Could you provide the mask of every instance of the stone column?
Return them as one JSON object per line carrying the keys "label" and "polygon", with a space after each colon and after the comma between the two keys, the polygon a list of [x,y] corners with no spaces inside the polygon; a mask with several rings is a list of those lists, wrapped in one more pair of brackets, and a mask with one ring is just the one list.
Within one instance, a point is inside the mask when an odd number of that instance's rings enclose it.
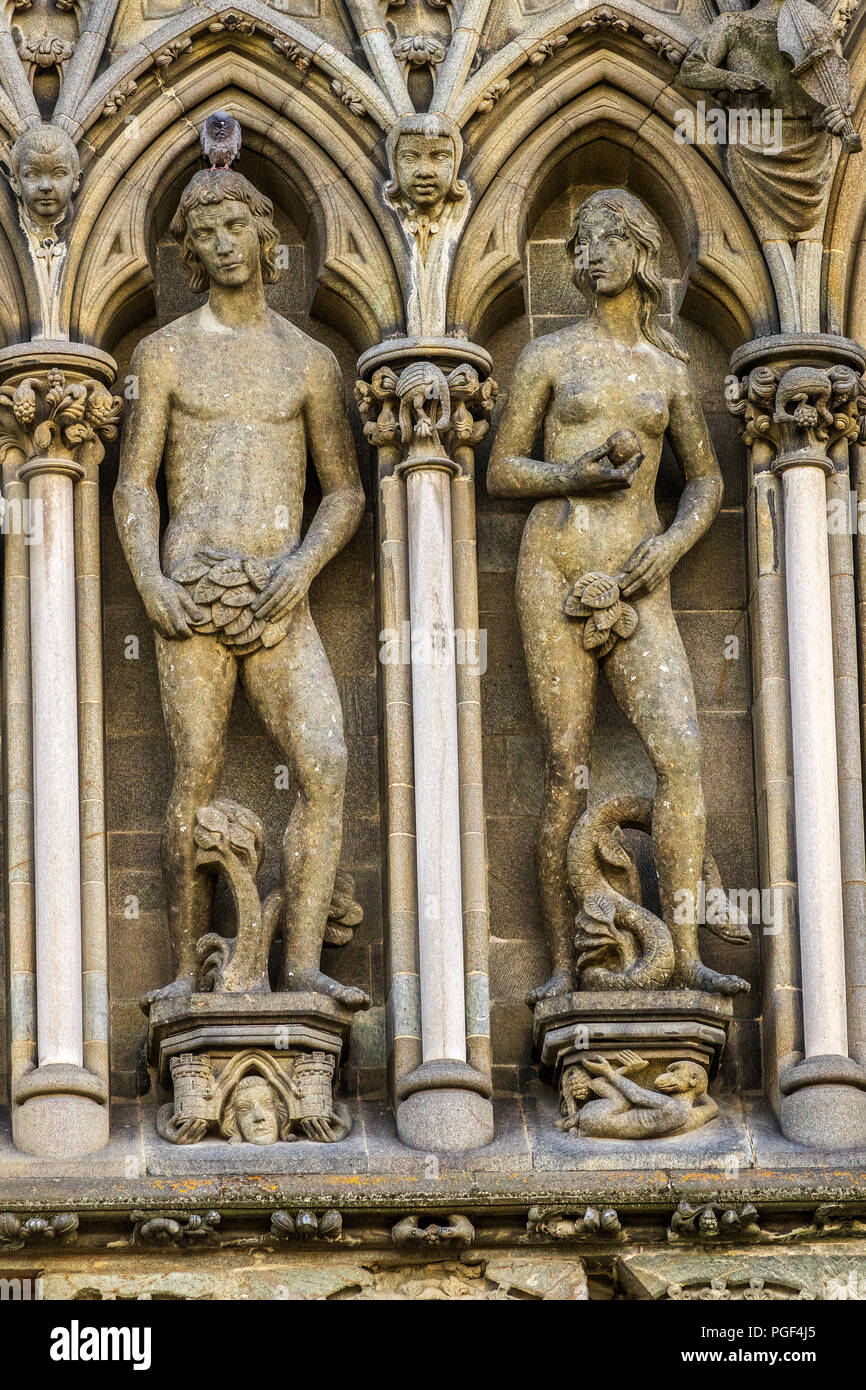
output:
{"label": "stone column", "polygon": [[863,354],[853,343],[823,335],[783,336],[745,345],[734,354],[732,369],[749,373],[729,388],[729,405],[746,418],[747,441],[765,440],[771,447],[773,473],[782,480],[782,532],[784,551],[796,848],[800,968],[802,984],[802,1056],[778,1077],[781,1127],[790,1139],[817,1147],[842,1148],[866,1142],[866,1073],[848,1053],[845,951],[833,637],[827,514],[827,479],[834,471],[827,447],[855,429]]}
{"label": "stone column", "polygon": [[748,450],[748,488],[745,509],[747,535],[752,714],[755,764],[756,808],[761,886],[773,911],[773,921],[759,928],[762,988],[762,1072],[768,1096],[777,1114],[780,1106],[779,1076],[802,1056],[802,1003],[798,938],[791,703],[788,656],[782,482],[772,469],[776,451],[774,443],[759,426],[771,414],[777,375],[769,369],[753,371],[742,383],[734,377],[729,385],[728,404],[733,413],[745,416],[742,434]]}
{"label": "stone column", "polygon": [[[483,352],[450,340],[406,340],[369,351],[360,361],[359,402],[367,420],[366,436],[380,448],[380,474],[392,462],[390,453],[399,437],[402,457],[380,481],[384,498],[380,511],[383,581],[383,648],[386,707],[386,768],[413,769],[398,794],[388,778],[389,846],[396,816],[403,845],[407,839],[406,809],[414,806],[414,876],[403,867],[396,881],[392,878],[400,855],[389,851],[389,957],[392,969],[390,1019],[398,1132],[406,1144],[429,1151],[469,1149],[486,1145],[493,1137],[487,1010],[486,946],[479,939],[487,924],[486,887],[479,873],[478,798],[473,789],[480,785],[480,749],[472,718],[465,718],[466,685],[460,680],[464,717],[458,720],[458,683],[455,662],[455,593],[452,489],[461,470],[442,444],[454,431],[463,448],[484,431],[474,423],[465,402],[481,393],[476,367],[490,368]],[[389,693],[411,700],[411,751],[406,720],[392,720]],[[458,585],[462,618],[474,608],[462,558]],[[416,895],[417,946],[406,899],[412,876]],[[466,540],[466,507],[457,510],[459,541]]]}
{"label": "stone column", "polygon": [[[104,894],[93,894],[85,865],[104,862],[102,816],[85,815],[86,856],[82,854],[82,808],[93,801],[102,805],[100,612],[98,578],[98,509],[75,493],[86,476],[93,482],[106,440],[114,437],[122,403],[105,389],[115,366],[104,353],[74,344],[41,342],[0,351],[0,414],[7,481],[14,465],[19,488],[26,485],[28,519],[33,532],[29,547],[29,614],[8,587],[5,620],[6,664],[15,663],[7,647],[15,629],[28,624],[32,747],[18,750],[8,773],[32,783],[35,914],[10,913],[10,952],[14,960],[30,960],[36,991],[22,992],[12,1040],[35,1039],[35,1055],[13,1067],[12,1108],[14,1143],[25,1152],[59,1159],[98,1151],[108,1141],[106,930]],[[82,759],[79,746],[79,714],[85,704],[90,710],[83,724],[88,750]]]}
{"label": "stone column", "polygon": [[[859,671],[863,671],[866,660],[866,444],[857,442],[850,450],[851,479],[856,507],[856,527],[855,538],[857,583],[855,593],[857,634],[860,660]],[[853,1055],[866,1066],[866,929],[858,939],[852,941],[848,965],[849,1037]],[[861,775],[865,777],[864,756],[866,752],[866,691],[858,673],[858,692],[860,721]]]}
{"label": "stone column", "polygon": [[848,438],[842,437],[830,451],[835,473],[827,480],[828,530],[838,773],[847,1013],[848,1053],[856,1061],[866,1066],[866,867],[860,719],[859,714],[860,686],[857,644],[857,610],[853,536],[856,513],[852,505]]}

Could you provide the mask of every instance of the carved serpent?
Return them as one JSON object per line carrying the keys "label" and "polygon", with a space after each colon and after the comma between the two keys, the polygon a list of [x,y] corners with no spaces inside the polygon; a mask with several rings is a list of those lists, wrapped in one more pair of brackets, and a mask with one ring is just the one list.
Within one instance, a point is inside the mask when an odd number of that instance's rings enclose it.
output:
{"label": "carved serpent", "polygon": [[[651,830],[653,800],[641,797],[618,797],[584,813],[576,824],[569,841],[567,863],[570,886],[582,910],[577,914],[575,944],[582,988],[612,990],[665,988],[674,970],[673,940],[667,924],[640,903],[640,885],[636,866],[623,838],[622,829]],[[738,919],[716,925],[707,923],[707,928],[726,940],[743,943],[749,940],[748,926]],[[721,889],[721,880],[714,858],[707,851],[703,863],[703,878],[708,890]],[[618,957],[620,969],[592,962]]]}

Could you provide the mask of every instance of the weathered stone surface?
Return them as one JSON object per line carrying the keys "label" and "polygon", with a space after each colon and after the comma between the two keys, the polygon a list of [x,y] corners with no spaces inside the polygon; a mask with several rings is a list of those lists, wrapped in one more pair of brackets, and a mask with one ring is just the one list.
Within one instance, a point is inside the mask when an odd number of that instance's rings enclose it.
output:
{"label": "weathered stone surface", "polygon": [[[164,889],[160,843],[172,776],[152,626],[110,516],[118,449],[90,453],[87,432],[109,407],[71,397],[37,449],[32,420],[23,454],[51,459],[77,436],[84,476],[71,483],[76,543],[62,583],[75,593],[77,720],[71,709],[53,732],[80,742],[51,813],[81,828],[80,864],[69,866],[66,925],[82,892],[83,1065],[107,1082],[111,1025],[112,1140],[99,1156],[26,1158],[0,1129],[0,1237],[5,1269],[44,1268],[45,1289],[62,1297],[473,1298],[863,1298],[862,1151],[834,1144],[862,1127],[847,1088],[817,1080],[786,1140],[779,1135],[780,1084],[830,1020],[840,1049],[866,1065],[862,820],[857,675],[862,525],[830,533],[831,605],[820,612],[814,583],[791,613],[791,485],[772,468],[805,440],[833,471],[829,495],[862,494],[860,349],[866,339],[862,175],[853,127],[863,106],[861,36],[843,2],[832,16],[806,0],[772,0],[710,20],[695,0],[646,15],[632,3],[567,18],[539,3],[478,7],[458,25],[442,5],[392,5],[384,23],[343,0],[302,0],[249,16],[174,8],[160,37],[159,4],[97,6],[15,6],[13,38],[0,47],[8,178],[1,181],[0,391],[28,390],[89,352],[135,422],[153,406],[147,345],[184,346],[184,324],[209,322],[203,280],[191,282],[170,221],[200,157],[198,124],[219,104],[242,175],[273,203],[269,256],[283,273],[257,295],[263,335],[211,322],[197,366],[174,397],[168,450],[158,420],[141,432],[169,469],[204,455],[222,485],[179,499],[162,470],[152,498],[155,536],[194,505],[232,519],[213,544],[244,557],[308,554],[334,494],[316,468],[357,447],[369,506],[355,533],[308,582],[309,611],[325,664],[296,674],[303,699],[328,687],[346,758],[315,757],[317,779],[342,798],[342,849],[330,810],[309,832],[307,861],[319,891],[289,895],[280,844],[305,778],[293,755],[307,716],[273,687],[271,727],[241,689],[221,706],[225,759],[198,746],[184,834],[217,802],[236,801],[264,850],[243,879],[221,867],[207,920],[210,969],[238,971],[238,941],[250,942],[259,984],[281,969],[255,913],[317,921],[310,967],[374,1002],[356,1017],[339,1084],[356,1124],[340,1141],[169,1145],[155,1134],[158,1095],[138,999],[173,980],[178,895]],[[500,382],[493,432],[526,406],[522,350],[581,338],[606,296],[572,282],[566,246],[575,216],[597,189],[638,195],[659,227],[654,299],[635,339],[616,325],[608,386],[590,406],[569,388],[545,404],[560,433],[537,427],[522,453],[565,463],[632,428],[659,468],[652,488],[645,459],[633,484],[669,536],[697,450],[674,450],[683,411],[656,412],[656,380],[629,386],[630,362],[680,369],[640,339],[652,321],[689,350],[688,374],[725,484],[721,514],[670,572],[671,606],[694,685],[707,840],[725,890],[777,892],[779,916],[753,923],[751,947],[704,933],[701,960],[718,975],[744,977],[710,1093],[721,1113],[694,1134],[627,1144],[554,1132],[555,1104],[537,1079],[526,996],[550,975],[534,853],[544,812],[545,713],[534,705],[513,587],[531,503],[487,494],[488,444],[466,406],[463,361]],[[417,921],[436,905],[418,900],[412,668],[383,669],[381,631],[406,602],[405,484],[394,471],[418,422],[441,426],[459,476],[450,487],[455,624],[485,634],[484,677],[458,668],[460,865],[469,1062],[500,1088],[488,1147],[440,1156],[400,1144],[387,1083],[418,1067],[423,1047]],[[37,986],[33,833],[48,822],[34,799],[31,590],[43,550],[18,528],[16,508],[37,500],[12,431],[3,441],[5,910],[2,1092],[13,1104],[48,1042]],[[825,836],[828,816],[805,815],[791,724],[798,632],[836,671],[805,721],[836,727],[843,896],[835,932],[826,931],[831,886],[803,908],[810,872],[794,841]],[[585,753],[593,814],[616,798],[668,797],[637,733],[602,680]],[[450,401],[416,393],[371,419],[348,406],[359,354],[394,352],[398,370],[447,358]],[[228,1107],[230,1138],[267,1137],[280,1117],[267,1077],[253,1070]],[[641,898],[643,929],[666,920],[646,830],[621,830],[628,879]],[[282,408],[299,375],[277,340],[308,351],[327,422]],[[585,961],[616,976],[647,960],[616,905],[580,925],[620,933],[628,958]],[[572,637],[599,635],[616,602],[642,610],[634,594],[583,613],[584,573],[571,574]],[[752,1208],[738,1235],[774,1251],[710,1250],[710,1226]],[[637,1087],[617,1116],[642,1114],[671,1055],[625,1077]],[[831,1008],[815,1007],[815,964],[845,937]],[[737,361],[748,339],[782,368],[747,385]],[[204,139],[198,187],[225,180],[228,153]],[[335,908],[322,883],[339,866],[355,879],[350,905]],[[801,400],[779,385],[791,366],[824,372]],[[463,1221],[475,1232],[459,1259],[434,1235]],[[185,686],[200,732],[209,684],[196,671]],[[232,585],[196,600],[197,579],[178,584],[213,620]],[[421,1234],[417,1254],[384,1248],[401,1221]],[[660,1254],[679,1202],[708,1218],[677,1226],[675,1248]],[[716,149],[713,115],[750,119]],[[163,678],[188,642],[160,637]],[[597,520],[613,494],[593,496],[592,545],[609,533]],[[559,383],[592,368],[584,340]],[[823,476],[808,508],[814,531],[823,530]],[[562,673],[556,650],[542,652],[545,681]],[[242,670],[266,662],[261,650],[230,656]],[[601,658],[602,667],[640,638],[640,627]],[[288,433],[292,467],[273,492]],[[342,1224],[327,1240],[317,1231],[326,1212]],[[792,41],[818,43],[801,66]],[[214,632],[188,640],[230,651]],[[70,658],[56,672],[72,694]],[[615,416],[596,438],[599,409]]]}
{"label": "weathered stone surface", "polygon": [[[695,700],[687,661],[671,611],[667,579],[676,564],[706,532],[721,502],[721,477],[698,400],[681,365],[685,355],[656,320],[658,292],[645,275],[656,276],[660,233],[641,203],[630,195],[610,190],[593,195],[578,209],[568,243],[578,288],[589,299],[589,315],[574,328],[540,338],[523,352],[491,456],[486,485],[493,495],[536,500],[524,534],[517,574],[517,597],[531,689],[545,747],[546,789],[538,846],[539,883],[554,974],[533,998],[569,991],[575,967],[573,945],[575,893],[581,900],[584,917],[605,915],[586,904],[601,885],[590,882],[578,851],[570,874],[566,869],[566,847],[589,784],[588,767],[599,667],[603,658],[606,678],[646,744],[667,794],[653,806],[652,829],[664,916],[682,923],[672,934],[672,959],[655,982],[663,986],[674,971],[677,984],[732,993],[746,985],[735,976],[720,976],[700,963],[694,911],[687,926],[673,916],[676,894],[696,896],[705,827]],[[685,496],[669,529],[662,532],[652,497],[666,422],[686,469]],[[651,386],[668,402],[678,397],[677,413],[658,424],[643,409]],[[543,420],[548,457],[541,463],[528,456]],[[582,394],[592,403],[574,419],[560,402]],[[623,376],[621,338],[641,345]],[[651,370],[643,364],[649,347],[657,352]],[[638,244],[646,267],[638,272]]]}

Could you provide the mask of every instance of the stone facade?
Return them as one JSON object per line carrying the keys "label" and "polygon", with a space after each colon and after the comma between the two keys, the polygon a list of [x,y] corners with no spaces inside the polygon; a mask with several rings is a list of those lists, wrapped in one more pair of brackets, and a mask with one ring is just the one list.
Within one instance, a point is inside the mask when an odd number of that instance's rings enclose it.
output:
{"label": "stone facade", "polygon": [[418,1299],[866,1299],[866,865],[862,785],[864,349],[863,20],[846,1],[768,0],[709,19],[706,5],[341,0],[219,3],[32,0],[0,34],[0,451],[3,497],[4,960],[7,986],[0,997],[0,1274],[42,1278],[45,1297],[187,1297]]}

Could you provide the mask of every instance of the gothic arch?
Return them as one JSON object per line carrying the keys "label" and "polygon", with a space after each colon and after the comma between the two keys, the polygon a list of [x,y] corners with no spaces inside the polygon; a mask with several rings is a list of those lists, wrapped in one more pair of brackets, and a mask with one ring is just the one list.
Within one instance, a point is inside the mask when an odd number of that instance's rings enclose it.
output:
{"label": "gothic arch", "polygon": [[[87,130],[99,117],[114,92],[124,84],[138,82],[156,68],[164,71],[170,66],[170,85],[174,86],[177,73],[188,67],[192,44],[197,52],[225,48],[227,37],[233,54],[242,46],[257,48],[257,70],[271,65],[285,74],[292,59],[287,49],[297,48],[303,63],[320,70],[328,86],[335,81],[353,90],[366,115],[384,129],[389,125],[395,114],[392,104],[370,75],[307,26],[258,0],[242,0],[229,6],[203,10],[195,5],[173,17],[153,33],[126,51],[96,79],[67,123],[77,125],[79,133]],[[286,45],[281,59],[275,51],[274,39]],[[271,40],[265,46],[258,40]]]}
{"label": "gothic arch", "polygon": [[[374,200],[375,176],[372,159],[316,105],[314,96],[305,97],[305,124],[295,119],[300,104],[278,106],[276,95],[243,55],[234,54],[228,73],[224,55],[215,54],[173,88],[184,109],[178,114],[177,102],[143,110],[140,119],[133,104],[127,114],[138,122],[138,138],[124,138],[124,127],[106,132],[108,148],[82,189],[70,240],[65,309],[74,335],[103,346],[125,332],[125,318],[148,289],[152,276],[148,256],[152,221],[161,191],[176,172],[187,167],[191,174],[198,163],[198,130],[214,104],[211,92],[241,121],[247,146],[272,163],[280,177],[287,180],[315,222],[319,250],[317,278],[326,316],[340,316],[340,327],[360,349],[400,326],[403,311],[388,238],[395,232],[379,226],[367,202]],[[354,181],[341,171],[352,165]],[[274,96],[274,106],[264,104],[268,95]]]}
{"label": "gothic arch", "polygon": [[775,299],[754,235],[722,176],[717,156],[707,156],[689,144],[676,145],[676,163],[671,156],[674,99],[652,75],[611,62],[611,54],[593,54],[585,64],[574,64],[560,79],[562,102],[543,123],[533,123],[528,100],[521,99],[515,110],[502,112],[500,132],[471,159],[466,172],[481,196],[463,238],[452,277],[449,320],[474,336],[496,321],[502,309],[497,302],[513,293],[522,278],[522,254],[528,222],[557,166],[574,154],[581,156],[587,183],[629,183],[666,223],[677,247],[683,273],[682,296],[707,296],[723,313],[729,346],[777,328]]}

